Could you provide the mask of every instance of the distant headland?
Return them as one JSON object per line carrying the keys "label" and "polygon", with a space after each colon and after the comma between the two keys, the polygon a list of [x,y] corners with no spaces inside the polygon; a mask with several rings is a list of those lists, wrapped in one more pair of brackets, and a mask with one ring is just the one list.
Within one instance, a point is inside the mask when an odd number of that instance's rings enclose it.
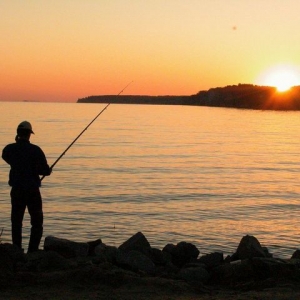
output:
{"label": "distant headland", "polygon": [[128,104],[169,105],[209,106],[218,107],[226,107],[248,109],[271,110],[300,110],[300,86],[295,86],[285,92],[278,92],[275,87],[253,85],[251,84],[239,84],[222,87],[212,88],[206,91],[201,91],[194,95],[186,96],[156,96],[134,95],[109,95],[89,96],[84,98],[78,99],[77,103],[105,103]]}

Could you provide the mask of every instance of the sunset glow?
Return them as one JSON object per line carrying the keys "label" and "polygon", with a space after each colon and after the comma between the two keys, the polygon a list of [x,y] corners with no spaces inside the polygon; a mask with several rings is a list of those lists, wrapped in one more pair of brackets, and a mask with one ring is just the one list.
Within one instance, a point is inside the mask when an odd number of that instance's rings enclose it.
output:
{"label": "sunset glow", "polygon": [[[49,1],[33,0],[29,1],[14,0],[2,1],[1,8],[3,12],[0,22],[0,31],[3,42],[0,48],[1,67],[0,72],[0,101],[24,101],[22,100],[76,102],[78,98],[94,95],[116,95],[128,82],[135,81],[126,91],[128,95],[191,95],[203,90],[242,83],[251,84],[263,83],[255,81],[260,74],[271,67],[286,62],[293,67],[300,67],[300,57],[295,38],[298,36],[300,2],[296,0],[277,1],[270,6],[270,1],[261,1],[259,10],[255,1],[218,0],[212,1],[201,0],[131,1],[120,0],[102,1],[86,1],[82,0],[66,1],[57,0]],[[299,75],[282,73],[270,73],[264,83],[277,86],[279,90],[283,90],[294,84],[299,84]]]}
{"label": "sunset glow", "polygon": [[279,92],[283,92],[288,90],[292,87],[298,85],[300,85],[300,72],[295,67],[289,66],[277,66],[268,70],[261,75],[258,80],[258,84],[268,86],[272,86],[276,87]]}

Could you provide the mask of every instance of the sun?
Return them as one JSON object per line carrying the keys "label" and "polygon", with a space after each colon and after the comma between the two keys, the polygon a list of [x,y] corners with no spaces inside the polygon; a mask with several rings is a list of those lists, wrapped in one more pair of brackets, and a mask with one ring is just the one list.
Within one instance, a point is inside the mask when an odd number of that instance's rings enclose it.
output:
{"label": "sun", "polygon": [[298,85],[300,85],[300,72],[296,67],[284,65],[279,65],[281,66],[276,66],[268,70],[261,74],[257,81],[258,85],[268,86],[272,86],[277,88],[277,91],[282,92],[288,91],[291,87]]}

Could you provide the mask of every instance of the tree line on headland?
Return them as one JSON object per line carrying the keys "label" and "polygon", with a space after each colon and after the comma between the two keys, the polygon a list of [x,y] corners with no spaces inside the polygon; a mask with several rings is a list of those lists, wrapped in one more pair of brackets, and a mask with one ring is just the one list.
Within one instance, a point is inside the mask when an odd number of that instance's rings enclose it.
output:
{"label": "tree line on headland", "polygon": [[201,91],[194,95],[186,96],[157,96],[135,95],[106,95],[90,96],[78,99],[77,103],[105,103],[128,104],[169,105],[179,105],[202,106],[225,107],[248,109],[271,110],[300,110],[300,86],[295,86],[285,92],[278,92],[275,87],[253,85],[251,84],[240,84],[223,87],[212,88],[206,91]]}

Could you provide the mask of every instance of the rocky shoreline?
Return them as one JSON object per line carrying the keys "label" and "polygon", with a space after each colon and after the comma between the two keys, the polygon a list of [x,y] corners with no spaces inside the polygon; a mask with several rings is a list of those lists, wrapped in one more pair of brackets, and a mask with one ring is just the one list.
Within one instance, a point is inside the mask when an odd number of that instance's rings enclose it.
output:
{"label": "rocky shoreline", "polygon": [[[202,255],[195,245],[187,242],[181,242],[177,244],[168,244],[161,250],[152,247],[143,233],[138,232],[118,247],[106,245],[100,239],[84,243],[72,241],[51,236],[45,237],[44,250],[27,254],[10,244],[0,244],[0,290],[2,295],[9,295],[25,289],[32,292],[36,295],[36,299],[49,294],[50,290],[63,295],[69,299],[73,299],[71,295],[64,294],[80,288],[76,295],[84,291],[90,295],[92,291],[98,295],[98,299],[106,298],[110,299],[131,299],[130,291],[140,295],[137,299],[163,299],[166,295],[172,299],[192,299],[196,295],[202,295],[200,299],[209,299],[213,294],[216,299],[227,299],[220,296],[239,292],[262,291],[279,288],[289,287],[289,292],[300,294],[300,250],[295,251],[289,259],[274,258],[266,247],[262,247],[259,241],[253,236],[244,236],[241,240],[235,253],[226,257],[218,252]],[[114,298],[107,297],[111,293],[116,293]],[[56,296],[47,299],[64,299]],[[28,299],[15,296],[15,299]],[[85,299],[83,294],[80,299]]]}

